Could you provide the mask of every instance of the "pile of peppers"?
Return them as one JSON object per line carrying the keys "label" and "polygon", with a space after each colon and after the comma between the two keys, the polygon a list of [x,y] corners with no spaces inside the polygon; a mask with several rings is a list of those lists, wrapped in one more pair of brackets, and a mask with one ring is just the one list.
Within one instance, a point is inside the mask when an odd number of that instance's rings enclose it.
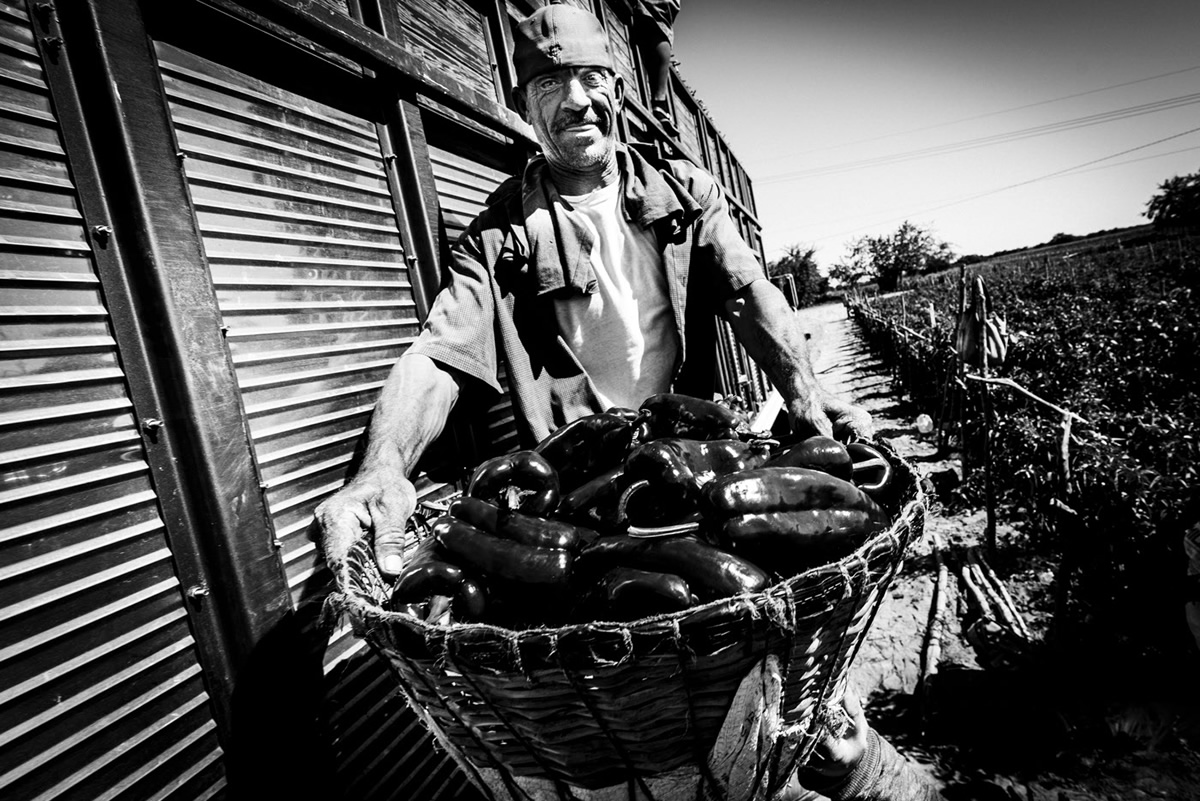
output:
{"label": "pile of peppers", "polygon": [[638,410],[617,408],[570,422],[533,448],[487,460],[477,467],[464,491],[430,527],[430,533],[413,552],[393,588],[392,607],[435,622],[483,622],[514,628],[639,619],[741,594],[759,592],[774,583],[849,554],[892,522],[887,509],[895,504],[891,465],[879,450],[864,441],[846,444],[819,435],[784,445],[765,432],[751,431],[745,418],[720,402],[667,393],[648,398]]}

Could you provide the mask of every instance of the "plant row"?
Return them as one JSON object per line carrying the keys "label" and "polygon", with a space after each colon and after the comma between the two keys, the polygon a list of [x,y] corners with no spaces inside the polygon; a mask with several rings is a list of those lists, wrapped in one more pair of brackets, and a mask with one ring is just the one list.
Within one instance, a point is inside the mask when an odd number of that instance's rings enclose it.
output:
{"label": "plant row", "polygon": [[[853,297],[846,301],[869,346],[886,361],[905,393],[937,421],[942,445],[960,451],[966,479],[961,492],[968,501],[981,502],[987,478],[1001,503],[1024,522],[1029,544],[1059,557],[1056,621],[1060,635],[1136,656],[1169,652],[1189,640],[1181,611],[1186,561],[1181,548],[1183,530],[1200,520],[1200,373],[1195,362],[1200,347],[1200,252],[1196,240],[1175,239],[1130,249],[978,266],[970,274],[947,272],[891,297]],[[985,279],[992,310],[1006,319],[1011,339],[1003,364],[989,368],[987,377],[1005,379],[1017,386],[983,382],[981,365],[963,365],[952,344],[965,286],[976,273]]]}

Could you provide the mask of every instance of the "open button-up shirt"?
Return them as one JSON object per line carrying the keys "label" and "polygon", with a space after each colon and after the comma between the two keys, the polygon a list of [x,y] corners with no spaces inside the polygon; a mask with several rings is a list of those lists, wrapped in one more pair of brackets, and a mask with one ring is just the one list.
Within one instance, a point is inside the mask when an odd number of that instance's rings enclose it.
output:
{"label": "open button-up shirt", "polygon": [[[587,375],[558,330],[552,300],[562,293],[595,292],[590,259],[592,243],[585,230],[572,224],[543,157],[532,159],[521,177],[504,182],[489,199],[489,207],[473,221],[454,246],[437,295],[418,341],[410,348],[499,392],[499,359],[504,358],[521,442],[529,447],[569,421],[603,410]],[[722,192],[710,174],[686,161],[668,160],[651,163],[636,150],[617,145],[624,212],[629,220],[654,231],[660,247],[680,347],[672,390],[709,398],[716,386],[717,316],[737,290],[766,275],[762,266],[737,231]]]}

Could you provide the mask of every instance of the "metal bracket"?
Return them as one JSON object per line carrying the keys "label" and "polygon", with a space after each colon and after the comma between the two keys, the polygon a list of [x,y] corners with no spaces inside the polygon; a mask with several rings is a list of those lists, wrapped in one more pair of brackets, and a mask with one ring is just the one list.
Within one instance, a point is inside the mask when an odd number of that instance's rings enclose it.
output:
{"label": "metal bracket", "polygon": [[113,232],[112,226],[106,225],[94,225],[91,230],[94,237],[100,245],[106,245]]}
{"label": "metal bracket", "polygon": [[152,417],[147,417],[140,422],[140,426],[145,435],[153,442],[157,443],[158,439],[158,433],[165,425],[164,421],[158,418]]}

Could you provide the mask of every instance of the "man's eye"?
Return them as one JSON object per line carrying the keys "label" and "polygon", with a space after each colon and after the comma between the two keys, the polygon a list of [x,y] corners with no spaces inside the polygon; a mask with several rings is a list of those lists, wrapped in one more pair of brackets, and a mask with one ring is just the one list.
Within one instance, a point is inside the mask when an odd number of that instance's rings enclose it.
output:
{"label": "man's eye", "polygon": [[539,79],[537,83],[538,90],[545,92],[554,90],[561,86],[561,81],[555,77],[546,76]]}
{"label": "man's eye", "polygon": [[590,87],[596,87],[603,86],[606,81],[606,77],[604,73],[597,71],[591,71],[583,74],[583,82]]}

